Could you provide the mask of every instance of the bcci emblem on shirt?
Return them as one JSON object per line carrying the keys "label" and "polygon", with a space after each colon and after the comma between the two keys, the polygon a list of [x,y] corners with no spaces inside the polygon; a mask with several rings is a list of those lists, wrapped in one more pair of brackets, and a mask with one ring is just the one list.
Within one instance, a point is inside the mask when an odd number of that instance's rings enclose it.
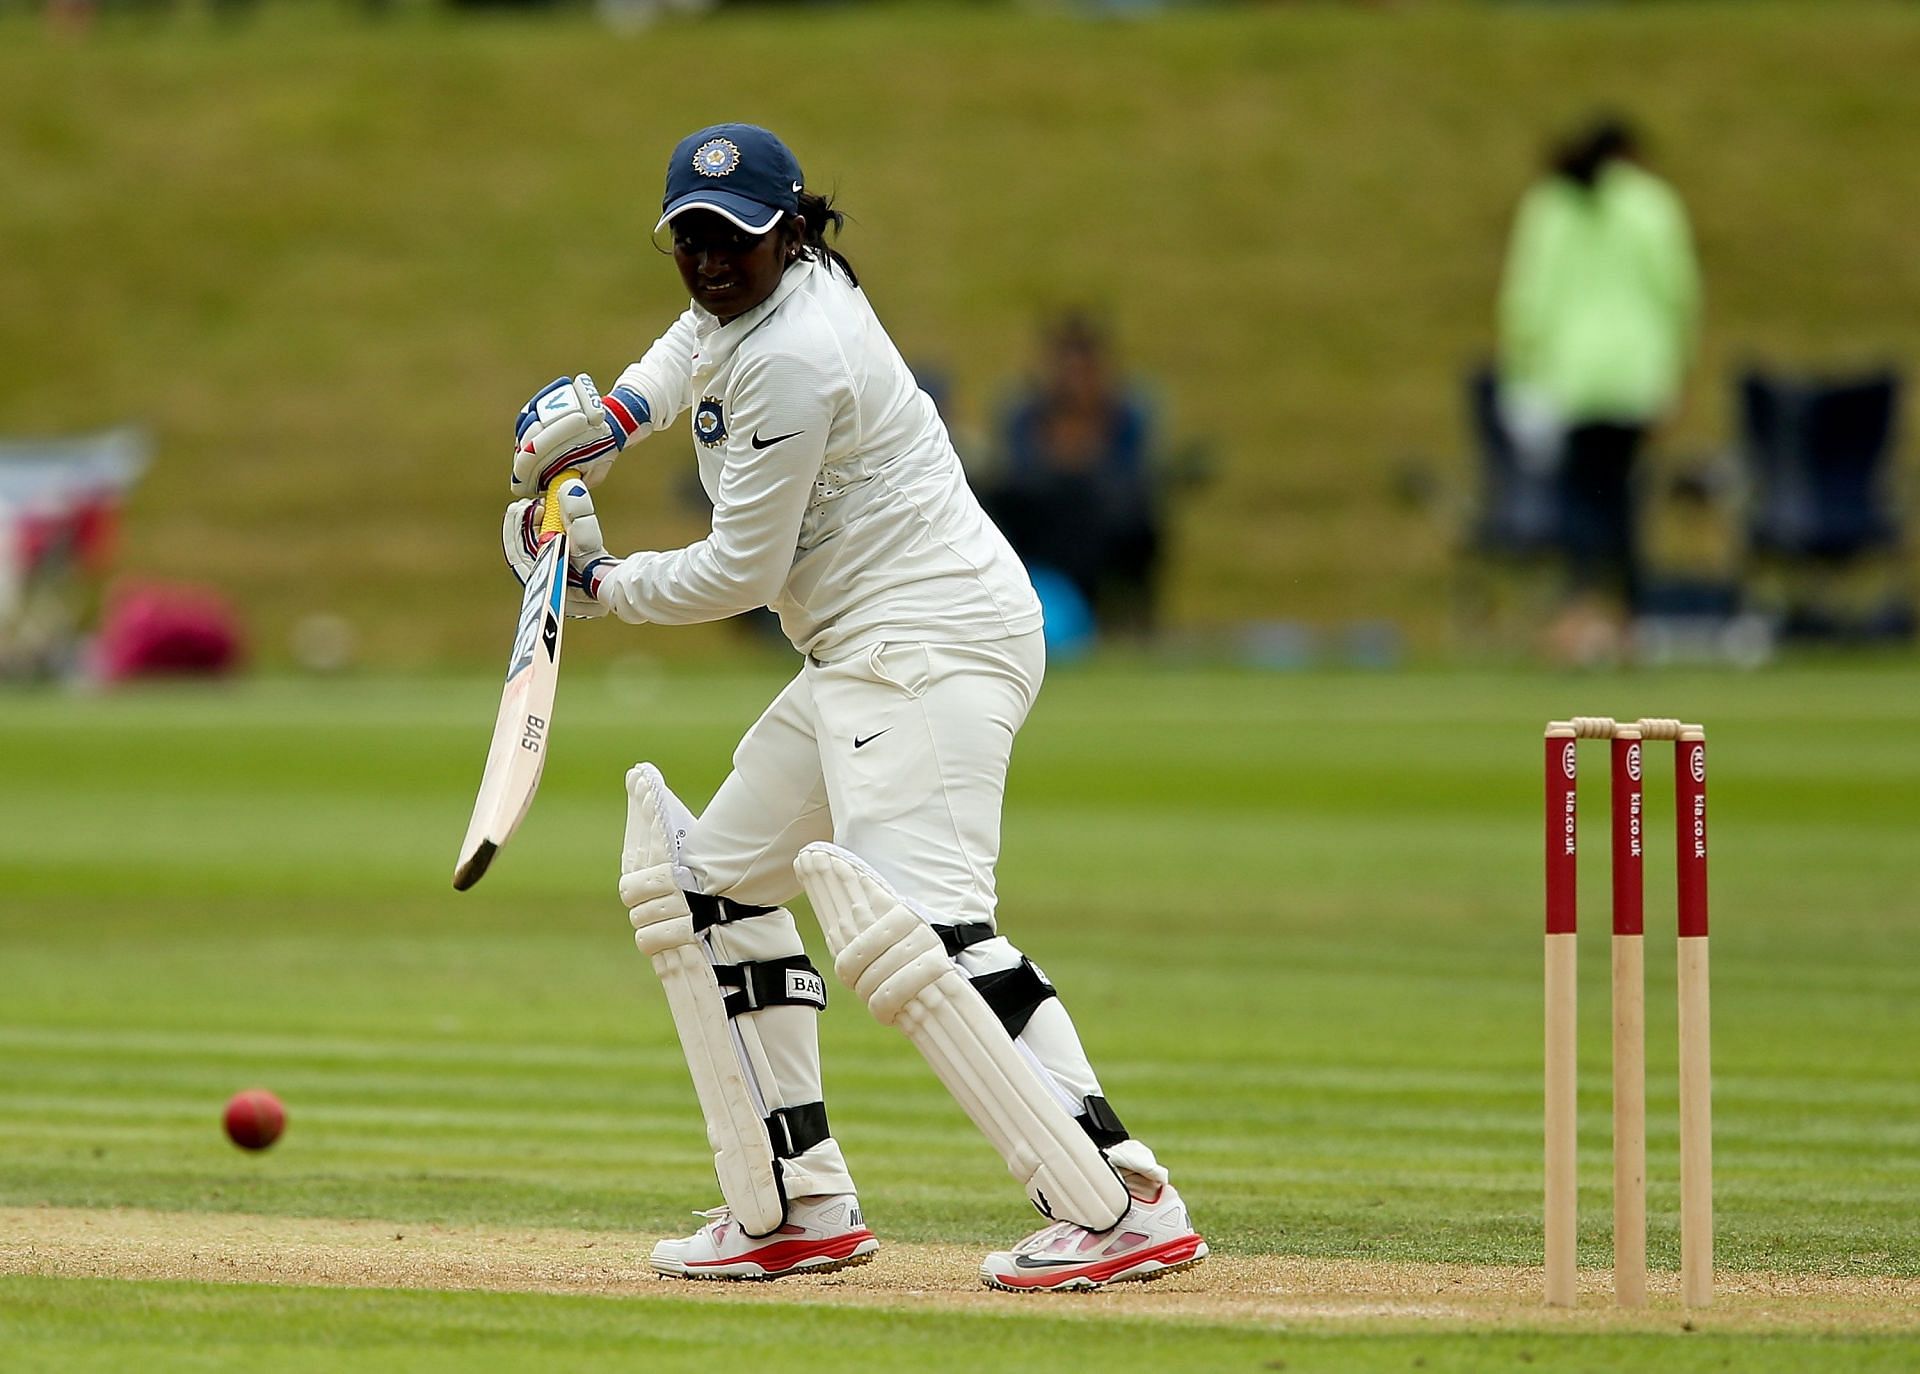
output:
{"label": "bcci emblem on shirt", "polygon": [[692,423],[695,436],[699,442],[708,447],[714,447],[724,442],[727,437],[727,432],[723,418],[721,401],[712,397],[704,397],[696,412]]}

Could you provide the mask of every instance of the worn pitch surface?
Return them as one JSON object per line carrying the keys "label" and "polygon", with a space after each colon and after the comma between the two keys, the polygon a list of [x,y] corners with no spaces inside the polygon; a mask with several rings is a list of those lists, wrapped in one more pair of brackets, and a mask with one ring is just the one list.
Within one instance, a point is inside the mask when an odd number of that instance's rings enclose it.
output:
{"label": "worn pitch surface", "polygon": [[759,1283],[684,1282],[656,1278],[644,1268],[647,1239],[623,1232],[101,1209],[0,1208],[0,1272],[67,1277],[521,1292],[736,1302],[844,1303],[867,1306],[1040,1311],[1048,1314],[1156,1316],[1177,1320],[1285,1325],[1312,1323],[1557,1330],[1657,1330],[1890,1332],[1920,1330],[1920,1279],[1747,1273],[1729,1276],[1710,1311],[1687,1313],[1678,1305],[1675,1275],[1655,1280],[1649,1309],[1631,1313],[1612,1308],[1604,1272],[1586,1274],[1580,1312],[1551,1311],[1540,1306],[1538,1271],[1526,1267],[1376,1262],[1263,1255],[1214,1256],[1198,1268],[1147,1284],[1116,1285],[1096,1294],[1006,1296],[983,1288],[977,1276],[981,1248],[950,1244],[886,1243],[871,1264],[832,1275]]}

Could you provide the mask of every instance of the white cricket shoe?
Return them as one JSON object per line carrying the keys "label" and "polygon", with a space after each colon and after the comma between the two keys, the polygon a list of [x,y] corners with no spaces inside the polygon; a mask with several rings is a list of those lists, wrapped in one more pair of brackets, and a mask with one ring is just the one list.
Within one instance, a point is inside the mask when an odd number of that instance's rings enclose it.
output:
{"label": "white cricket shoe", "polygon": [[1027,1237],[1011,1250],[988,1255],[981,1267],[981,1277],[988,1287],[1015,1292],[1093,1290],[1113,1282],[1153,1280],[1198,1264],[1209,1254],[1207,1245],[1191,1226],[1186,1206],[1171,1184],[1128,1176],[1132,1205],[1116,1226],[1097,1232],[1071,1222],[1057,1222]]}
{"label": "white cricket shoe", "polygon": [[661,1240],[654,1246],[648,1263],[661,1276],[695,1279],[767,1280],[800,1273],[825,1273],[867,1263],[878,1248],[878,1240],[864,1224],[859,1203],[853,1194],[837,1194],[790,1199],[786,1222],[774,1233],[757,1239],[747,1236],[725,1206],[695,1214],[709,1219],[698,1231],[685,1238]]}

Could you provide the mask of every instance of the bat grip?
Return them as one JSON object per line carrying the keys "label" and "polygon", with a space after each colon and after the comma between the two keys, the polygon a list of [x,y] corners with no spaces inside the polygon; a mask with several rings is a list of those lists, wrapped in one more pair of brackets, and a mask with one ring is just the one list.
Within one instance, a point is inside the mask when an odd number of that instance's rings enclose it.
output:
{"label": "bat grip", "polygon": [[552,478],[546,490],[541,522],[540,535],[543,542],[548,536],[561,532],[564,524],[558,501],[558,491],[563,483],[581,478],[581,472],[576,469],[564,469]]}

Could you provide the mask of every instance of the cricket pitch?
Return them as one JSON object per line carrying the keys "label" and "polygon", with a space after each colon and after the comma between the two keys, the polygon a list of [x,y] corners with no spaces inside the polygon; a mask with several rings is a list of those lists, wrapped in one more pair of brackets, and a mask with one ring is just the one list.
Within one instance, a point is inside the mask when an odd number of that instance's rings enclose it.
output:
{"label": "cricket pitch", "polygon": [[1424,1329],[1512,1330],[1896,1332],[1920,1330],[1920,1279],[1795,1275],[1767,1272],[1721,1273],[1714,1306],[1692,1313],[1679,1307],[1675,1274],[1650,1275],[1651,1305],[1638,1313],[1612,1308],[1604,1270],[1582,1273],[1582,1307],[1568,1312],[1541,1306],[1539,1272],[1528,1268],[1217,1254],[1197,1269],[1150,1284],[1125,1284],[1093,1294],[1011,1296],[987,1291],[978,1282],[979,1247],[887,1242],[870,1265],[836,1274],[763,1283],[694,1283],[656,1278],[644,1266],[649,1238],[626,1232],[498,1227],[116,1209],[15,1207],[0,1209],[0,1273],[58,1277],[541,1293],[736,1302],[1031,1311],[1049,1316],[1134,1317],[1285,1328],[1366,1326]]}

